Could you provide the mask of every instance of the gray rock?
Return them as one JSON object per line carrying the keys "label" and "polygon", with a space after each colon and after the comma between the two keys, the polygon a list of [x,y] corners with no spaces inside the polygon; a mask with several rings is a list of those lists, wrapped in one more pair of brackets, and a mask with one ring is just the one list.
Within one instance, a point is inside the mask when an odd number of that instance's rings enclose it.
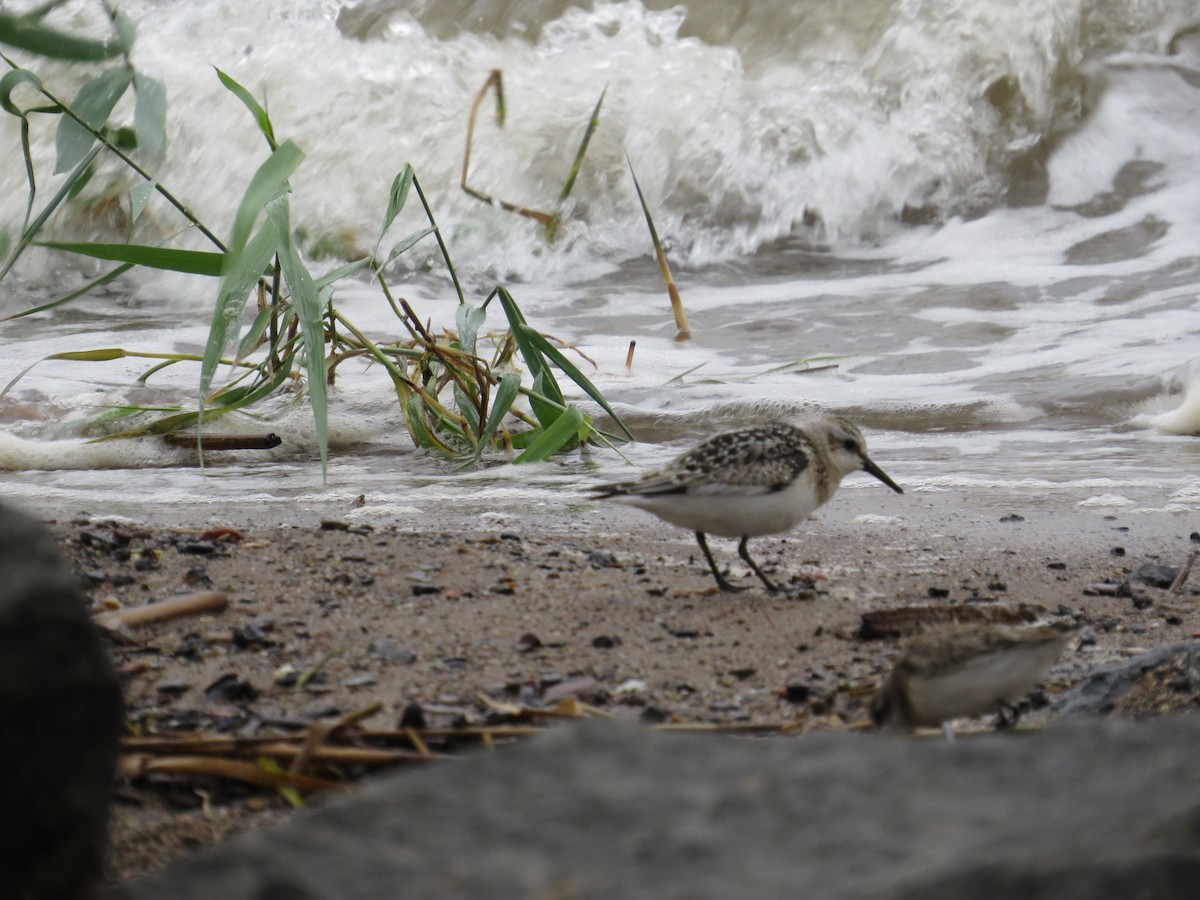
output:
{"label": "gray rock", "polygon": [[1080,684],[1057,699],[1053,707],[1061,716],[1106,714],[1112,710],[1118,700],[1151,671],[1180,659],[1192,670],[1200,672],[1200,640],[1159,648],[1121,662],[1097,668]]}
{"label": "gray rock", "polygon": [[1200,745],[1200,716],[1144,723],[1078,719],[1031,736],[991,735],[954,742],[844,734],[764,741],[705,735],[663,734],[608,720],[566,726],[513,748],[383,778],[277,827],[248,834],[121,889],[122,900],[282,898],[656,898],[924,898],[1054,900],[1093,898],[1194,898],[1200,873],[1200,773],[1193,748]]}
{"label": "gray rock", "polygon": [[0,809],[5,817],[0,845],[0,894],[22,900],[86,897],[102,863],[109,795],[122,716],[119,684],[88,613],[76,578],[64,561],[52,536],[35,520],[0,505]]}

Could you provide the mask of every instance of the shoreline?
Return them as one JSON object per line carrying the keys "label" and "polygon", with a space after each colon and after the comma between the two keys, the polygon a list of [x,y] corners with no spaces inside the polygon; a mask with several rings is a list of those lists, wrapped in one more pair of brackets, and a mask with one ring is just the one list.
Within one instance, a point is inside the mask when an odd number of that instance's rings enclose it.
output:
{"label": "shoreline", "polygon": [[[1133,574],[1145,563],[1179,567],[1197,544],[1182,513],[1059,511],[994,497],[985,508],[969,495],[919,494],[891,499],[882,491],[850,490],[790,535],[755,539],[754,554],[768,572],[797,590],[789,596],[718,593],[692,536],[632,509],[588,505],[588,512],[491,516],[466,524],[446,515],[436,529],[342,519],[338,528],[322,529],[319,518],[285,527],[223,523],[237,534],[203,534],[214,522],[173,527],[62,517],[49,526],[88,585],[88,597],[96,613],[206,589],[226,592],[225,611],[145,625],[114,640],[111,653],[123,676],[129,722],[143,733],[269,734],[272,722],[308,723],[381,704],[369,725],[396,729],[414,705],[431,726],[482,721],[489,701],[535,707],[556,696],[575,697],[608,715],[634,720],[791,729],[783,739],[801,739],[806,730],[857,727],[903,640],[862,638],[863,613],[934,604],[975,609],[1029,606],[1039,615],[1075,619],[1083,637],[1064,652],[1022,721],[1035,727],[1052,719],[1049,702],[1106,664],[1200,634],[1200,570],[1177,595],[1139,584]],[[208,781],[152,780],[122,781],[114,813],[110,884],[153,870],[234,832],[280,820],[291,812],[279,794]],[[713,539],[714,554],[736,583],[756,583],[729,541]],[[1193,699],[1146,695],[1142,708],[1117,712],[1139,716],[1192,707]],[[1137,597],[1089,593],[1105,579],[1129,579]],[[284,676],[316,669],[321,675],[302,689]],[[241,695],[215,689],[221,680],[247,688]],[[990,719],[968,721],[966,731],[991,729]]]}

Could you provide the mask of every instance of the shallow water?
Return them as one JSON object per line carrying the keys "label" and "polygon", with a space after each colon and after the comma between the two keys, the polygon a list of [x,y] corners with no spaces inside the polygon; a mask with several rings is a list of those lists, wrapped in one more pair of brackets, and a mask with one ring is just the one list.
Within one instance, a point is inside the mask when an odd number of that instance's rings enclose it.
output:
{"label": "shallow water", "polygon": [[[578,347],[597,364],[587,372],[642,438],[629,457],[652,466],[719,427],[822,408],[841,411],[864,424],[874,458],[912,493],[1000,496],[1087,510],[1196,510],[1200,500],[1200,440],[1179,433],[1200,432],[1200,319],[1195,290],[1200,264],[1200,47],[1193,4],[967,3],[933,13],[922,4],[543,3],[522,2],[181,4],[141,1],[123,5],[140,25],[134,64],[168,83],[171,143],[159,176],[220,232],[228,231],[241,191],[266,153],[250,119],[214,78],[215,64],[267,99],[278,129],[309,154],[293,181],[293,217],[317,243],[349,253],[375,243],[390,180],[406,160],[418,169],[474,302],[504,281],[534,325]],[[531,468],[494,466],[472,474],[412,452],[379,373],[345,365],[334,398],[335,454],[323,487],[304,413],[286,402],[234,427],[276,431],[285,441],[276,451],[221,457],[201,473],[188,450],[81,442],[73,422],[111,403],[187,403],[197,374],[176,366],[137,386],[147,361],[40,362],[0,403],[0,494],[68,512],[247,508],[286,520],[301,510],[402,517],[455,504],[488,514],[560,509],[578,485],[627,472],[619,457],[603,449]],[[96,347],[194,353],[202,346],[216,286],[202,278],[145,274],[53,312],[0,324],[5,380],[50,353]],[[505,130],[479,119],[471,182],[518,203],[552,205],[593,104],[607,84],[602,120],[573,194],[563,238],[549,248],[531,223],[474,202],[457,188],[468,110],[489,69],[504,69],[509,117]],[[0,303],[8,313],[60,295],[96,269],[39,249],[0,285]],[[451,326],[454,294],[425,244],[403,258],[393,280],[421,313]],[[628,152],[669,249],[694,334],[678,341],[622,152]],[[395,335],[395,322],[370,284],[344,285],[334,302],[373,335]],[[81,203],[54,227],[63,235],[120,240],[126,222]],[[21,165],[0,166],[0,226],[19,227],[26,195]],[[138,239],[164,239],[179,226],[152,203]],[[68,96],[87,75],[38,63],[42,76]],[[16,119],[0,121],[0,146],[17,161]],[[88,189],[123,196],[115,167]],[[53,133],[35,133],[35,156],[52,161]],[[97,9],[82,2],[63,21],[76,27]],[[40,172],[39,197],[53,193],[54,175]],[[806,358],[822,371],[778,370]],[[629,341],[638,341],[632,371],[624,368]],[[419,226],[402,218],[389,239]]]}

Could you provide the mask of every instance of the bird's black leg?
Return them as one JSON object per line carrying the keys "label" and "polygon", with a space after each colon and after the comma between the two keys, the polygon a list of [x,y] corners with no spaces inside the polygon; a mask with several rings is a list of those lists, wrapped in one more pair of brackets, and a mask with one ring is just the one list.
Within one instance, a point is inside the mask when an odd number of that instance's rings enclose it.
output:
{"label": "bird's black leg", "polygon": [[738,552],[741,557],[750,567],[763,583],[769,592],[776,593],[780,590],[761,570],[755,562],[750,556],[747,548],[748,536],[743,536],[740,541],[738,547]]}
{"label": "bird's black leg", "polygon": [[730,592],[736,592],[746,589],[732,584],[721,574],[707,545],[705,534],[700,531],[696,531],[695,534],[705,558],[708,563],[720,590]]}

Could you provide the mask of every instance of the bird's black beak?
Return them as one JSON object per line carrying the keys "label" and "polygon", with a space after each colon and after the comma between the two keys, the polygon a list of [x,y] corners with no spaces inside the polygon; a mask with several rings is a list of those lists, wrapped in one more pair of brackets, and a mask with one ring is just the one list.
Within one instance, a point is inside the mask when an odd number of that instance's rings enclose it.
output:
{"label": "bird's black beak", "polygon": [[864,455],[862,466],[863,470],[872,475],[896,492],[902,494],[903,490],[877,465],[869,458]]}

